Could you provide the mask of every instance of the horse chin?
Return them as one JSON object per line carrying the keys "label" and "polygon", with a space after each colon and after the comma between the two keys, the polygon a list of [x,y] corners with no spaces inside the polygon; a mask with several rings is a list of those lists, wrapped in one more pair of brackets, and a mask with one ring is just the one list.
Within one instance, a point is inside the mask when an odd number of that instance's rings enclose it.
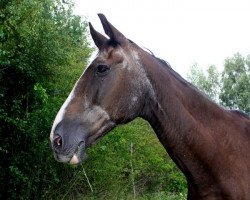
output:
{"label": "horse chin", "polygon": [[94,133],[90,134],[86,141],[86,148],[88,148],[95,144],[104,136],[108,133],[114,128],[116,127],[116,123],[112,121],[109,121],[109,122],[105,124],[105,125],[101,127],[96,131]]}
{"label": "horse chin", "polygon": [[69,162],[70,164],[75,165],[73,164],[78,164],[79,162],[79,160],[77,156],[76,155],[75,153]]}
{"label": "horse chin", "polygon": [[70,164],[74,165],[82,163],[87,157],[87,156],[85,152],[85,143],[83,142],[81,142],[78,146],[75,152],[69,161],[69,165]]}

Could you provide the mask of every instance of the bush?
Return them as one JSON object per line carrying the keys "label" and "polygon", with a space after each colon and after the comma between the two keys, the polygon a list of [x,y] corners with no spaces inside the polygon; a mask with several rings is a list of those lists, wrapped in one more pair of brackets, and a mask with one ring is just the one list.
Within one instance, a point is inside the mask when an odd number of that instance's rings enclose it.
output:
{"label": "bush", "polygon": [[[185,179],[172,163],[150,127],[145,121],[138,119],[125,126],[118,127],[92,148],[88,150],[89,157],[87,162],[77,167],[72,167],[66,164],[58,163],[54,160],[49,141],[49,133],[54,117],[77,79],[80,75],[92,51],[87,40],[87,24],[81,21],[81,18],[72,14],[71,3],[65,5],[58,0],[33,1],[27,0],[15,0],[11,1],[1,1],[0,28],[0,119],[1,144],[0,149],[0,199],[46,199],[99,198],[106,199],[138,197],[158,193],[164,196],[167,192],[180,193],[185,193]],[[92,193],[84,170],[94,191]]]}
{"label": "bush", "polygon": [[[44,1],[15,0],[11,1],[1,1],[0,22],[0,96],[1,103],[0,108],[0,126],[1,137],[0,156],[1,154],[0,167],[1,171],[0,178],[0,199],[38,199],[43,197],[47,191],[57,188],[59,183],[72,177],[73,172],[69,166],[60,165],[54,161],[49,144],[49,135],[51,124],[56,113],[71,88],[76,76],[82,72],[82,64],[85,64],[92,50],[89,46],[86,32],[87,24],[81,22],[80,17],[72,15],[71,4],[66,6],[58,1],[48,0]],[[67,79],[68,84],[61,83],[62,76]]]}

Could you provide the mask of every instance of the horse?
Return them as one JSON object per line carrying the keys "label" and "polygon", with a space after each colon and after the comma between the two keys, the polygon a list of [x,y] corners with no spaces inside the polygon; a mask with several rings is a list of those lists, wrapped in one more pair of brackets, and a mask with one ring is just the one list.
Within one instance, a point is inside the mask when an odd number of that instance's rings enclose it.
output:
{"label": "horse", "polygon": [[172,69],[168,63],[141,48],[135,43],[127,38],[107,20],[103,14],[98,14],[106,35],[99,33],[89,22],[90,34],[99,51],[97,55],[80,77],[56,116],[50,134],[50,139],[55,159],[60,162],[66,162],[70,164],[78,164],[84,161],[86,156],[85,150],[118,125],[127,123],[138,117],[142,118],[149,122],[161,143],[169,155],[186,177],[188,188],[187,199],[196,200],[218,200],[222,199],[235,200],[243,200],[250,199],[250,119],[239,112],[230,111],[216,104]]}

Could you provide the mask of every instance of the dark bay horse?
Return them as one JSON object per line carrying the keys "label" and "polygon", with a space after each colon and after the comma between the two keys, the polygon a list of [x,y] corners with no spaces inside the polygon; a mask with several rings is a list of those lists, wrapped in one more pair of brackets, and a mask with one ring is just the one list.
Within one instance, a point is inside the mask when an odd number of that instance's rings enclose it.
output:
{"label": "dark bay horse", "polygon": [[250,199],[250,119],[239,112],[229,111],[219,106],[209,99],[174,71],[167,63],[145,51],[133,42],[129,40],[108,21],[103,14],[99,14],[100,19],[108,38],[98,32],[89,24],[91,35],[99,51],[93,62],[89,65],[76,83],[72,91],[58,113],[55,120],[51,131],[50,138],[56,160],[73,164],[83,162],[85,155],[85,149],[94,143],[117,125],[126,123],[138,117],[145,119],[150,123],[162,144],[173,160],[185,175],[188,183],[188,199],[196,199],[209,200],[216,199],[245,200]]}

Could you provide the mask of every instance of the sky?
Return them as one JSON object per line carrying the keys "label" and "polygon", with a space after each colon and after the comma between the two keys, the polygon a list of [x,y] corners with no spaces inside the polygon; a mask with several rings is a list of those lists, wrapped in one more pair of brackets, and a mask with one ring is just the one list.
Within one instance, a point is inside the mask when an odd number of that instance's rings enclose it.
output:
{"label": "sky", "polygon": [[148,48],[157,56],[169,62],[173,69],[185,77],[189,71],[190,67],[195,63],[204,70],[211,65],[215,65],[220,72],[223,68],[224,61],[227,57],[231,57],[238,52],[245,56],[250,55],[250,0],[155,0],[125,0],[121,1],[117,0],[75,0],[75,6],[74,13],[83,16],[92,23],[96,30],[104,34],[101,24],[97,15],[99,13],[103,13],[111,23],[127,37],[132,40],[140,46]]}

